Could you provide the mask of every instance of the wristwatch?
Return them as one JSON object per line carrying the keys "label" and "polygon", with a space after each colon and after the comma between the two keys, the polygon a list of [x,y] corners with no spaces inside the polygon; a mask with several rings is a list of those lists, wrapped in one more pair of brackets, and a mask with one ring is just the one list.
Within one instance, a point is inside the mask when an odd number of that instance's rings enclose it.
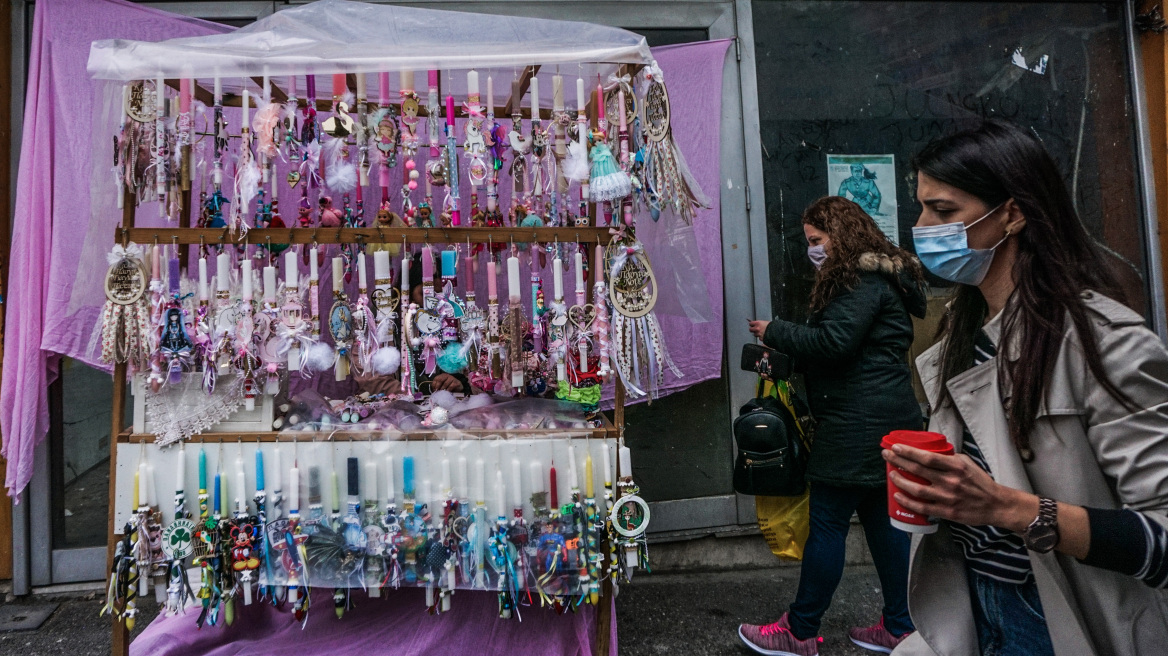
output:
{"label": "wristwatch", "polygon": [[1027,527],[1022,536],[1027,549],[1039,553],[1047,553],[1053,550],[1059,541],[1059,536],[1057,516],[1057,503],[1052,499],[1040,496],[1038,517]]}

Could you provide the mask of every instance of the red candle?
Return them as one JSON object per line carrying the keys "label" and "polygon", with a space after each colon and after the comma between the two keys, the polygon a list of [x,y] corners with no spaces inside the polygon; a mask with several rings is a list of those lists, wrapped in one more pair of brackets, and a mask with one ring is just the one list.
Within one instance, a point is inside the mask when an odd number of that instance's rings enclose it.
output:
{"label": "red candle", "polygon": [[558,497],[557,476],[553,461],[550,470],[550,480],[549,503],[549,508],[554,509],[558,507]]}
{"label": "red candle", "polygon": [[347,88],[346,75],[344,74],[333,74],[333,96],[340,99],[345,93]]}
{"label": "red candle", "polygon": [[604,93],[602,85],[598,82],[597,89],[597,116],[599,121],[604,121],[606,117],[605,112]]}
{"label": "red candle", "polygon": [[191,80],[183,77],[180,81],[180,112],[184,114],[190,112],[191,92]]}
{"label": "red candle", "polygon": [[474,260],[473,256],[467,255],[464,259],[464,264],[463,268],[466,275],[466,279],[464,293],[470,293],[474,291],[474,273],[473,268]]}

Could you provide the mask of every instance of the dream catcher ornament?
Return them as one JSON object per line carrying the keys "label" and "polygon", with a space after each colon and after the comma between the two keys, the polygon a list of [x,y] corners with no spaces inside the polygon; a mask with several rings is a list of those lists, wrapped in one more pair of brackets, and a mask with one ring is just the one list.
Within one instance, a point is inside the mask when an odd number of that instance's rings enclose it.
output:
{"label": "dream catcher ornament", "polygon": [[613,313],[611,325],[612,341],[612,354],[618,374],[634,398],[646,396],[656,399],[664,382],[664,374],[666,367],[678,378],[683,376],[669,355],[660,325],[653,311],[658,295],[658,285],[643,244],[634,237],[627,234],[622,238],[614,238],[605,251],[609,277],[608,299],[612,306]]}
{"label": "dream catcher ornament", "polygon": [[645,174],[646,180],[658,203],[673,210],[688,225],[692,225],[697,209],[707,209],[711,207],[710,201],[701,190],[689,169],[672,133],[671,120],[671,106],[662,71],[655,61],[643,70],[644,86],[644,99],[641,104],[644,112],[643,128],[645,135],[644,153],[637,156],[642,157],[647,168]]}
{"label": "dream catcher ornament", "polygon": [[106,257],[110,265],[106,275],[104,287],[107,300],[102,311],[102,361],[106,363],[129,363],[132,369],[139,370],[145,368],[150,348],[151,332],[153,328],[147,296],[149,277],[143,262],[143,249],[138,245],[132,242],[115,246]]}

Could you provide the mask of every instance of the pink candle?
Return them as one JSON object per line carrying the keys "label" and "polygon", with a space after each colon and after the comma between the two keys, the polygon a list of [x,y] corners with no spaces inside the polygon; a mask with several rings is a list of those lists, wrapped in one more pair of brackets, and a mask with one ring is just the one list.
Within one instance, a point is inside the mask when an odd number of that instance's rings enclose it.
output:
{"label": "pink candle", "polygon": [[389,72],[382,72],[378,74],[379,92],[379,106],[384,107],[388,105],[389,99]]}
{"label": "pink candle", "polygon": [[191,80],[183,77],[180,81],[180,113],[186,114],[190,111],[191,92]]}
{"label": "pink candle", "polygon": [[346,78],[345,74],[333,74],[333,96],[336,98],[340,98],[345,94],[347,87]]}
{"label": "pink candle", "polygon": [[490,300],[497,300],[497,274],[495,261],[493,259],[488,261],[487,270],[488,296]]}
{"label": "pink candle", "polygon": [[151,256],[152,264],[152,279],[156,280],[160,280],[160,264],[161,258],[159,245],[155,244],[152,248]]}
{"label": "pink candle", "polygon": [[474,257],[469,255],[464,258],[464,263],[463,270],[466,275],[466,279],[464,293],[473,293],[474,289],[474,273],[473,269]]}
{"label": "pink candle", "polygon": [[428,86],[431,88],[436,88],[438,85],[438,80],[439,70],[428,70]]}
{"label": "pink candle", "polygon": [[454,98],[452,95],[448,95],[446,99],[446,122],[447,126],[452,127],[455,125],[454,112]]}
{"label": "pink candle", "polygon": [[619,113],[619,126],[621,131],[623,132],[627,130],[627,123],[625,107],[625,95],[622,87],[618,92],[618,101],[617,105],[620,110]]}
{"label": "pink candle", "polygon": [[604,260],[604,248],[600,245],[595,246],[595,253],[592,265],[595,272],[594,282],[599,283],[603,282],[604,276],[604,268],[603,264]]}
{"label": "pink candle", "polygon": [[432,282],[434,277],[434,264],[431,247],[428,245],[422,249],[422,262],[423,282]]}
{"label": "pink candle", "polygon": [[599,121],[604,121],[606,117],[605,112],[604,93],[602,85],[598,83],[597,88],[597,116]]}

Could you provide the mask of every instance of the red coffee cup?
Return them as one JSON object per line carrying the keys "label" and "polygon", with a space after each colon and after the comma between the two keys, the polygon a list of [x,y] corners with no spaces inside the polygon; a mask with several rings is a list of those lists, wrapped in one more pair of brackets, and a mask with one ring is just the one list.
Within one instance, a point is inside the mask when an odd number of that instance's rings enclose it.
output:
{"label": "red coffee cup", "polygon": [[[884,437],[881,443],[882,448],[889,449],[895,444],[902,444],[926,451],[947,455],[954,455],[954,448],[944,435],[938,433],[925,431],[897,430]],[[891,525],[907,532],[927,534],[937,531],[937,524],[929,518],[902,508],[893,496],[898,490],[890,478],[887,480],[888,509]],[[918,476],[895,467],[891,463],[887,463],[887,473],[894,471],[917,484],[929,485],[928,481]],[[907,496],[911,496],[902,491]]]}

